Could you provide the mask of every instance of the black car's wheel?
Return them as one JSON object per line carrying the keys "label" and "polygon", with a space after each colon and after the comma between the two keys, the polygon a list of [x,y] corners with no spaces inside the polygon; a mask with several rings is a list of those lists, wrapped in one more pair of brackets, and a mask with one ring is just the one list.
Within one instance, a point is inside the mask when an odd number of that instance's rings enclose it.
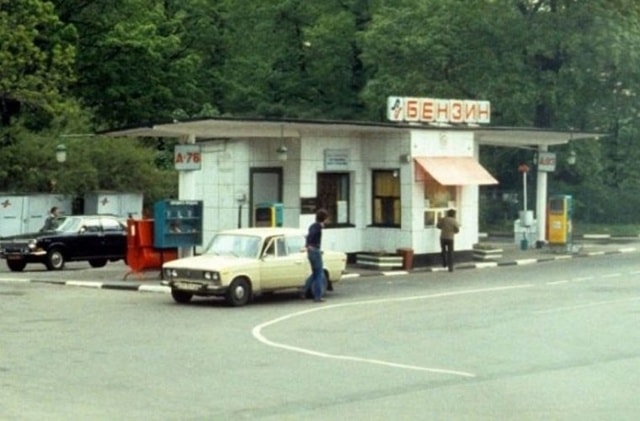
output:
{"label": "black car's wheel", "polygon": [[11,271],[18,272],[22,271],[25,267],[27,263],[23,260],[7,260],[7,265]]}
{"label": "black car's wheel", "polygon": [[171,294],[175,302],[180,303],[189,303],[192,298],[193,294],[186,292],[177,290],[172,288],[171,293]]}
{"label": "black car's wheel", "polygon": [[246,278],[238,278],[232,282],[226,294],[226,300],[229,305],[234,306],[242,306],[248,303],[251,297],[252,292],[250,284]]}
{"label": "black car's wheel", "polygon": [[65,257],[60,249],[55,248],[50,250],[47,254],[45,264],[48,270],[60,270],[64,268],[65,262]]}
{"label": "black car's wheel", "polygon": [[90,259],[89,262],[90,266],[94,268],[99,268],[104,267],[107,263],[107,259]]}

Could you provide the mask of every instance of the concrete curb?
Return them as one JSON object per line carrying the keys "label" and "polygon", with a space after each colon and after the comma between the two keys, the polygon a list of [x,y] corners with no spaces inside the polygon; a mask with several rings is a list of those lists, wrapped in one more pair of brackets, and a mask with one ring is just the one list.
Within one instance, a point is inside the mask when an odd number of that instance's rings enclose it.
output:
{"label": "concrete curb", "polygon": [[[87,288],[158,293],[163,293],[167,294],[171,291],[169,287],[156,284],[145,284],[122,281],[98,281],[39,279],[5,278],[0,277],[0,282],[9,283],[37,283]],[[465,263],[455,266],[455,270],[481,269],[512,266],[521,266],[577,258],[636,252],[636,247],[623,247],[614,250],[586,252],[578,254],[566,254],[555,256],[536,258],[518,259],[503,261],[485,261],[473,263]],[[384,276],[389,277],[407,275],[413,273],[425,273],[446,272],[448,268],[436,267],[429,267],[410,270],[376,271],[367,271],[366,273],[348,272],[343,275],[343,280],[353,279],[377,276]]]}
{"label": "concrete curb", "polygon": [[48,279],[30,279],[8,278],[0,278],[0,282],[9,283],[24,283],[45,284],[76,287],[99,289],[117,290],[124,291],[151,292],[160,293],[170,293],[170,288],[165,286],[154,284],[141,284],[127,283],[111,281],[111,282],[72,280],[65,281]]}
{"label": "concrete curb", "polygon": [[[455,266],[455,270],[481,269],[511,266],[520,266],[578,258],[606,255],[636,252],[638,250],[634,247],[625,247],[614,250],[586,252],[579,254],[568,254],[556,256],[537,258],[518,259],[503,261],[487,261],[472,263],[465,263]],[[384,271],[373,271],[365,273],[348,273],[343,276],[343,279],[351,279],[360,277],[381,276],[393,276],[404,275],[423,272],[429,273],[436,272],[446,272],[447,268],[434,267],[429,268],[419,268],[408,271],[406,270]]]}

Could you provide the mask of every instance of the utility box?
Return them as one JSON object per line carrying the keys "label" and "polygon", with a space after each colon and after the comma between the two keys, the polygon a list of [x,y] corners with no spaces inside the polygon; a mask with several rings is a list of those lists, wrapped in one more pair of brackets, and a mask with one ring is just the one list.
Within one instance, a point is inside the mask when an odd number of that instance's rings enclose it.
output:
{"label": "utility box", "polygon": [[29,194],[25,195],[13,194],[0,194],[0,236],[8,236],[36,232],[42,228],[51,208],[57,206],[61,215],[70,215],[72,212],[72,199],[70,196],[51,194]]}
{"label": "utility box", "polygon": [[572,223],[573,203],[572,196],[568,195],[554,195],[549,197],[548,202],[548,210],[547,227],[548,241],[550,245],[572,245]]}
{"label": "utility box", "polygon": [[142,218],[143,198],[143,193],[99,192],[87,193],[84,197],[84,214],[109,214],[124,218]]}
{"label": "utility box", "polygon": [[283,204],[275,202],[264,202],[256,205],[254,211],[254,227],[283,227]]}

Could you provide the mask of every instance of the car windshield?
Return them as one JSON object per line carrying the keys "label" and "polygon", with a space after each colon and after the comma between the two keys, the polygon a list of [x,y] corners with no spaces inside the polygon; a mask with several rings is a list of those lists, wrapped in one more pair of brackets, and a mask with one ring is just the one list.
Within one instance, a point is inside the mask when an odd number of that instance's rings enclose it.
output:
{"label": "car windshield", "polygon": [[81,218],[73,217],[61,217],[56,219],[56,223],[57,225],[55,229],[56,232],[78,232],[80,228],[81,222]]}
{"label": "car windshield", "polygon": [[230,234],[217,234],[210,242],[206,249],[205,254],[220,255],[232,255],[238,257],[242,257],[257,258],[260,244],[260,237],[248,235]]}

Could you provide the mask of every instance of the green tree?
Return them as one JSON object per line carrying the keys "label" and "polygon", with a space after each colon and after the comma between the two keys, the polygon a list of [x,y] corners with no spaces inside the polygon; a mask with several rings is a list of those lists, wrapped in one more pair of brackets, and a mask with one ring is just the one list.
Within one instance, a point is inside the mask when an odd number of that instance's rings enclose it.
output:
{"label": "green tree", "polygon": [[206,7],[208,3],[202,0],[191,0],[186,2],[150,0],[96,0],[83,2],[80,8],[75,1],[55,0],[61,17],[66,22],[72,23],[78,30],[77,58],[76,63],[77,82],[74,86],[74,94],[94,111],[98,127],[133,124],[147,121],[170,118],[176,109],[186,110],[189,114],[198,112],[209,99],[204,91],[200,89],[198,75],[202,61],[197,50],[183,41],[192,30],[198,30],[199,19],[205,19],[208,8],[194,16],[200,6]]}
{"label": "green tree", "polygon": [[[155,156],[152,149],[142,146],[136,139],[120,139],[100,137],[89,134],[68,135],[60,138],[56,133],[44,131],[36,135],[24,129],[12,128],[12,136],[19,140],[15,144],[6,146],[0,155],[0,191],[20,193],[53,192],[63,193],[81,197],[90,192],[101,190],[144,193],[144,199],[148,204],[160,199],[176,197],[178,176],[175,170],[160,170],[155,164]],[[67,149],[67,160],[61,164],[55,160],[56,145],[63,142]]]}
{"label": "green tree", "polygon": [[73,62],[75,51],[73,43],[76,37],[76,32],[72,26],[63,24],[57,17],[52,3],[41,0],[0,0],[0,70],[0,125],[6,127],[13,123],[15,118],[22,116],[37,130],[47,124],[51,116],[64,111],[68,85],[73,81]]}
{"label": "green tree", "polygon": [[341,1],[335,0],[314,3],[297,0],[287,0],[274,3],[251,0],[229,1],[226,33],[228,53],[223,70],[224,74],[224,113],[238,115],[338,119],[361,118],[362,102],[358,96],[365,82],[365,70],[359,57],[360,51],[356,41],[356,34],[364,30],[370,18],[369,2],[358,0]]}

